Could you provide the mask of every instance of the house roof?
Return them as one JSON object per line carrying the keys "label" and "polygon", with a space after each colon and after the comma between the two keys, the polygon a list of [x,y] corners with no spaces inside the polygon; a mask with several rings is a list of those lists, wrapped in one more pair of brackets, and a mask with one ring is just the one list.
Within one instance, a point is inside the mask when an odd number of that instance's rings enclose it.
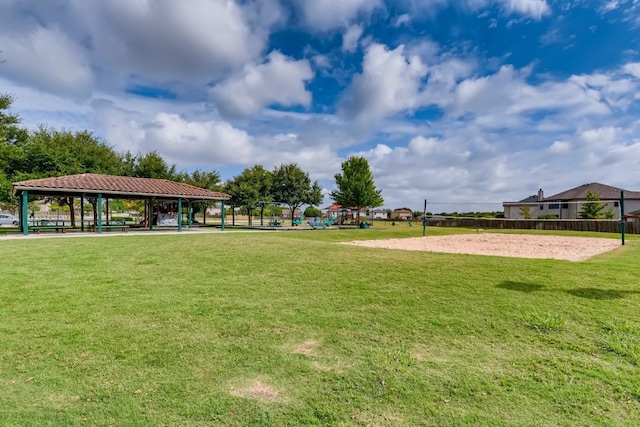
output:
{"label": "house roof", "polygon": [[211,191],[188,184],[162,179],[140,178],[85,173],[81,174],[14,182],[12,186],[13,193],[16,194],[25,190],[32,194],[60,194],[84,194],[88,196],[102,194],[106,196],[135,197],[184,198],[194,200],[229,200],[230,196],[224,193]]}
{"label": "house roof", "polygon": [[341,205],[337,204],[333,204],[327,207],[321,209],[323,210],[336,210],[341,208]]}
{"label": "house roof", "polygon": [[599,196],[601,200],[620,199],[620,191],[624,191],[625,199],[640,199],[640,192],[634,191],[630,191],[598,183],[588,183],[545,198],[544,199],[545,201],[566,200],[586,200],[586,196],[590,192]]}
{"label": "house roof", "polygon": [[537,195],[532,195],[516,203],[534,203],[539,201]]}
{"label": "house roof", "polygon": [[[343,209],[343,207],[341,205],[337,204],[333,204],[329,206],[321,209],[322,210],[339,210]],[[346,210],[357,210],[358,208],[354,206],[352,207],[344,208]],[[365,209],[366,207],[362,206],[361,209]]]}

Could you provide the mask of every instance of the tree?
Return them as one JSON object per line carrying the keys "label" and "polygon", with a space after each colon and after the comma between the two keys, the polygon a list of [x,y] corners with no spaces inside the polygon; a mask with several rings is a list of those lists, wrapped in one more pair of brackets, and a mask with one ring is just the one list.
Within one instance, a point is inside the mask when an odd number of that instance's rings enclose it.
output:
{"label": "tree", "polygon": [[[215,171],[203,171],[196,169],[190,175],[188,172],[182,171],[175,176],[176,181],[186,183],[198,187],[214,191],[221,191],[222,187],[221,178],[219,172]],[[206,202],[198,203],[193,208],[192,214],[194,215],[200,211],[206,212],[208,205],[207,201]],[[206,215],[205,213],[204,218],[206,224]]]}
{"label": "tree", "polygon": [[175,176],[176,181],[186,183],[198,187],[214,191],[221,191],[222,187],[220,173],[216,171],[203,171],[196,169],[190,174],[184,171],[179,173]]}
{"label": "tree", "polygon": [[273,170],[273,181],[271,193],[274,201],[285,203],[290,208],[292,221],[292,226],[295,216],[295,210],[303,204],[318,205],[322,202],[322,193],[321,188],[317,181],[311,183],[308,173],[303,171],[296,163],[280,165]]}
{"label": "tree", "polygon": [[360,211],[362,207],[368,207],[373,208],[384,204],[384,199],[382,198],[380,190],[376,188],[368,162],[364,157],[353,156],[342,163],[342,174],[334,174],[337,188],[331,192],[331,197],[338,205],[357,207],[358,213],[358,223],[360,220]]}
{"label": "tree", "polygon": [[26,129],[19,127],[20,119],[18,116],[9,112],[12,103],[14,99],[10,96],[0,94],[0,207],[4,209],[15,209],[18,204],[17,198],[12,194],[11,187],[13,181],[17,181],[16,176],[21,170],[22,150],[20,147],[28,137],[28,133]]}
{"label": "tree", "polygon": [[604,217],[602,211],[605,209],[606,205],[599,203],[600,199],[599,195],[589,191],[586,196],[586,203],[583,204],[581,209],[579,213],[578,212],[578,217],[584,219],[595,219]]}
{"label": "tree", "polygon": [[226,192],[231,196],[230,203],[234,206],[239,206],[247,208],[249,217],[249,225],[252,225],[252,211],[260,206],[264,210],[264,204],[260,202],[268,201],[270,193],[272,177],[271,172],[267,171],[260,165],[256,165],[251,168],[244,169],[241,174],[228,181],[225,187]]}
{"label": "tree", "polygon": [[145,155],[140,154],[134,158],[134,163],[131,169],[131,154],[125,154],[125,170],[132,169],[132,174],[129,176],[148,178],[173,180],[176,176],[176,166],[174,165],[169,166],[162,156],[154,150],[154,151],[144,154]]}
{"label": "tree", "polygon": [[313,206],[308,206],[305,210],[303,215],[308,218],[315,217],[320,217],[322,214],[321,210]]}
{"label": "tree", "polygon": [[16,115],[8,112],[14,100],[12,96],[4,94],[0,94],[0,144],[10,144],[15,145],[20,141],[24,141],[28,135],[28,131],[25,129],[18,126],[20,122],[20,118]]}
{"label": "tree", "polygon": [[520,207],[520,214],[521,214],[523,218],[528,220],[532,218],[531,210],[529,205],[525,205]]}
{"label": "tree", "polygon": [[[118,174],[122,169],[122,159],[114,149],[88,131],[73,132],[67,131],[57,131],[42,126],[32,134],[23,145],[22,171],[30,176],[24,179],[87,173],[108,174]],[[55,199],[61,205],[68,205],[70,212],[71,225],[75,227],[74,197],[63,197]]]}

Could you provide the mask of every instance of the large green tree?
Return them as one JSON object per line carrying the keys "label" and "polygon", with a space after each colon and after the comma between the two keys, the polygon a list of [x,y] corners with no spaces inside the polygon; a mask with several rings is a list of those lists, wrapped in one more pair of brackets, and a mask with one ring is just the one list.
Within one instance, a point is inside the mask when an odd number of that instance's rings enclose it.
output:
{"label": "large green tree", "polygon": [[271,193],[274,201],[280,202],[286,204],[289,208],[291,212],[292,226],[295,214],[295,210],[303,204],[318,205],[322,202],[322,195],[321,188],[317,181],[312,183],[307,172],[303,171],[296,163],[280,165],[273,170],[273,181]]}
{"label": "large green tree", "polygon": [[603,218],[604,216],[603,210],[605,209],[606,205],[599,203],[600,199],[599,195],[589,191],[586,196],[586,202],[582,206],[581,210],[578,214],[578,217],[584,219],[594,219]]}
{"label": "large green tree", "polygon": [[334,175],[336,182],[336,189],[331,192],[331,197],[337,204],[347,207],[356,207],[358,210],[358,223],[360,220],[360,208],[367,207],[373,208],[384,204],[384,199],[382,198],[380,190],[376,188],[368,161],[363,157],[353,156],[342,163],[342,172]]}
{"label": "large green tree", "polygon": [[[183,171],[177,174],[175,179],[179,182],[183,182],[194,186],[207,189],[213,191],[221,191],[223,186],[221,182],[220,172],[214,171],[204,171],[197,169],[190,173]],[[201,210],[205,212],[204,219],[206,224],[206,210],[209,203],[203,202],[201,203],[197,203],[193,208],[193,213],[194,215]]]}
{"label": "large green tree", "polygon": [[190,173],[185,171],[179,172],[176,176],[177,181],[189,184],[198,187],[207,189],[213,191],[221,191],[222,185],[220,173],[216,171],[204,171],[197,169]]}
{"label": "large green tree", "polygon": [[263,209],[265,200],[269,202],[272,178],[272,174],[261,165],[256,165],[252,167],[244,169],[241,174],[226,183],[225,190],[231,197],[230,203],[234,206],[239,206],[247,209],[249,217],[249,225],[252,225],[253,210],[257,208]]}
{"label": "large green tree", "polygon": [[129,176],[145,178],[164,179],[172,180],[176,179],[176,168],[175,164],[169,165],[163,157],[155,150],[144,154],[140,154],[133,156],[128,152],[124,154],[123,167],[123,174]]}
{"label": "large green tree", "polygon": [[28,131],[26,129],[19,126],[20,122],[19,116],[10,112],[10,108],[14,101],[12,96],[4,94],[0,94],[0,144],[10,144],[15,145],[22,141],[24,141],[28,135]]}
{"label": "large green tree", "polygon": [[[111,174],[111,175],[120,173],[122,169],[122,158],[113,148],[89,132],[85,131],[75,132],[53,130],[42,126],[32,133],[22,146],[23,150],[21,172],[16,174],[16,179],[30,179],[86,173]],[[69,206],[71,224],[75,227],[74,197],[64,197],[55,199],[60,206]],[[88,199],[94,206],[95,212],[95,201]]]}
{"label": "large green tree", "polygon": [[17,205],[17,199],[11,192],[11,183],[16,180],[16,175],[21,172],[22,156],[22,151],[21,146],[27,140],[28,136],[27,130],[19,126],[20,122],[20,118],[16,115],[10,112],[10,108],[13,102],[13,98],[8,95],[4,95],[0,94],[0,207],[4,209],[15,209]]}

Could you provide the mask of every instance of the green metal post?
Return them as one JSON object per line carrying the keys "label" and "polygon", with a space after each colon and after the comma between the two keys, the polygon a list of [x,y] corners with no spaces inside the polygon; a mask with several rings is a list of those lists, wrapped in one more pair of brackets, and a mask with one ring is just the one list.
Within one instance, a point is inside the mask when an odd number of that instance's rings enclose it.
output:
{"label": "green metal post", "polygon": [[224,201],[225,200],[221,201],[221,230],[224,231],[225,223],[225,208]]}
{"label": "green metal post", "polygon": [[97,231],[98,233],[102,233],[102,194],[98,194],[97,201],[97,219],[96,217]]}
{"label": "green metal post", "polygon": [[189,199],[188,204],[188,228],[192,228],[192,222],[193,210],[192,203]]}
{"label": "green metal post", "polygon": [[23,189],[22,194],[22,215],[21,222],[22,230],[24,235],[28,235],[28,191]]}
{"label": "green metal post", "polygon": [[426,198],[424,202],[423,219],[423,237],[426,236],[427,221],[426,212],[427,204],[427,200]]}
{"label": "green metal post", "polygon": [[620,191],[620,203],[621,221],[620,225],[621,231],[621,244],[625,246],[625,226],[626,228],[624,213],[624,191]]}
{"label": "green metal post", "polygon": [[179,232],[182,231],[182,199],[180,198],[178,198],[178,230]]}

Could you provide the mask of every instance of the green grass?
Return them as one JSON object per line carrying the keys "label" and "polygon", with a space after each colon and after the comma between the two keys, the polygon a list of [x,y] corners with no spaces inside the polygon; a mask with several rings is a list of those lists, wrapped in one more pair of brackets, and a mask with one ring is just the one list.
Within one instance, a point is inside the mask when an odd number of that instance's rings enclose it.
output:
{"label": "green grass", "polygon": [[[586,425],[640,426],[640,331],[637,321],[640,310],[640,244],[633,236],[622,248],[581,263],[363,248],[334,244],[339,241],[421,235],[421,227],[397,227],[390,229],[256,233],[233,233],[0,240],[3,262],[0,268],[0,421],[1,426],[149,426],[308,426]],[[468,231],[429,228],[430,235]],[[562,233],[576,235],[598,235],[593,233]]]}

